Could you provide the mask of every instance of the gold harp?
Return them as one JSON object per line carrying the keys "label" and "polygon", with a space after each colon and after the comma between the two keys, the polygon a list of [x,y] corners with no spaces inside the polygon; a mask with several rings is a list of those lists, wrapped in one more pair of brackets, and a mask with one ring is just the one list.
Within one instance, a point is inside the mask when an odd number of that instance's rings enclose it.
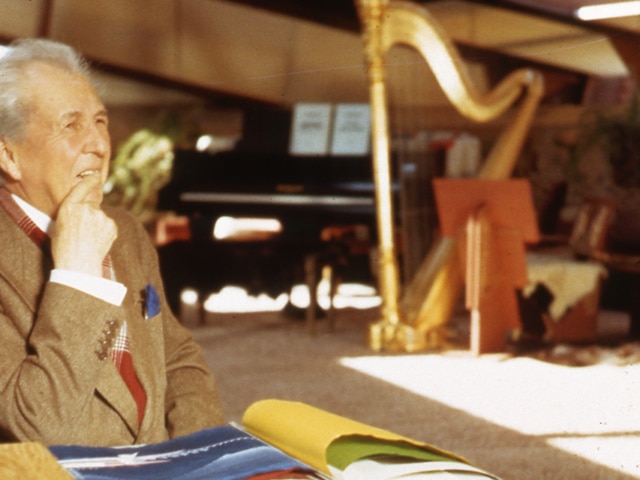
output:
{"label": "gold harp", "polygon": [[392,203],[390,153],[391,144],[385,78],[385,55],[392,46],[401,44],[415,49],[426,62],[446,96],[460,114],[474,122],[487,122],[507,113],[517,103],[515,115],[497,139],[479,172],[479,178],[494,179],[510,177],[544,91],[543,77],[532,69],[515,70],[487,93],[480,92],[465,69],[455,63],[460,57],[456,48],[426,8],[405,1],[373,0],[356,0],[363,31],[365,58],[368,70],[371,106],[373,167],[376,196],[379,257],[378,272],[379,287],[382,299],[382,319],[369,327],[369,346],[375,350],[415,351],[430,347],[442,346],[440,332],[453,313],[463,285],[455,238],[438,239],[400,298],[399,276],[394,237],[394,212]]}

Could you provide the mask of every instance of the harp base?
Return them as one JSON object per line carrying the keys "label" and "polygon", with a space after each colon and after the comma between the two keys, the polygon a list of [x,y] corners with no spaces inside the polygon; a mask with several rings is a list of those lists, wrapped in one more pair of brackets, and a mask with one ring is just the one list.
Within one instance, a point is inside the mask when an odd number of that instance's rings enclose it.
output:
{"label": "harp base", "polygon": [[415,352],[425,350],[427,346],[425,335],[410,325],[399,323],[391,323],[385,320],[380,321],[369,325],[368,336],[368,341],[369,347],[375,351],[408,352]]}

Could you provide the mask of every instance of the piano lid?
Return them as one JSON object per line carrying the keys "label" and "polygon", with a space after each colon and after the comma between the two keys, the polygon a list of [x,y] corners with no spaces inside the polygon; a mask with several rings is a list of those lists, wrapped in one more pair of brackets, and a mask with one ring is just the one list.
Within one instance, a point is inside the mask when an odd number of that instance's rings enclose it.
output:
{"label": "piano lid", "polygon": [[373,206],[374,189],[370,156],[358,157],[297,157],[286,154],[238,152],[232,151],[212,154],[194,151],[176,151],[171,182],[160,192],[160,209],[173,209],[182,203],[268,203],[276,205]]}

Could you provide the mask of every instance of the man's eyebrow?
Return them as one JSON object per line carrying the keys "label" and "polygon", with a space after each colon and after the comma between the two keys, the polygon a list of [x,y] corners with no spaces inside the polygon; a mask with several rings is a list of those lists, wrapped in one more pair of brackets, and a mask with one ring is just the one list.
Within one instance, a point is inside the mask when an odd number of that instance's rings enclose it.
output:
{"label": "man's eyebrow", "polygon": [[[83,112],[79,110],[73,110],[62,113],[60,117],[62,121],[75,120],[83,116]],[[106,108],[98,111],[94,113],[92,117],[95,118],[101,117],[108,118],[108,112]]]}
{"label": "man's eyebrow", "polygon": [[80,111],[76,110],[70,110],[72,111],[67,111],[62,113],[60,117],[63,120],[70,120],[79,118],[82,115]]}

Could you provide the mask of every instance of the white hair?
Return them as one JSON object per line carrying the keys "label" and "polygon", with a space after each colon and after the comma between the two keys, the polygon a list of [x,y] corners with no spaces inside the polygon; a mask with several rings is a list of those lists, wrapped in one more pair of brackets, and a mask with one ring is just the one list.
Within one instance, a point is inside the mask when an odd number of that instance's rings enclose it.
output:
{"label": "white hair", "polygon": [[90,72],[87,61],[78,52],[68,45],[45,39],[28,38],[16,40],[9,45],[9,50],[0,60],[0,137],[21,140],[24,135],[25,126],[32,107],[28,98],[23,98],[19,86],[24,81],[25,67],[32,63],[39,62],[46,62],[66,71],[83,75],[89,80]]}

